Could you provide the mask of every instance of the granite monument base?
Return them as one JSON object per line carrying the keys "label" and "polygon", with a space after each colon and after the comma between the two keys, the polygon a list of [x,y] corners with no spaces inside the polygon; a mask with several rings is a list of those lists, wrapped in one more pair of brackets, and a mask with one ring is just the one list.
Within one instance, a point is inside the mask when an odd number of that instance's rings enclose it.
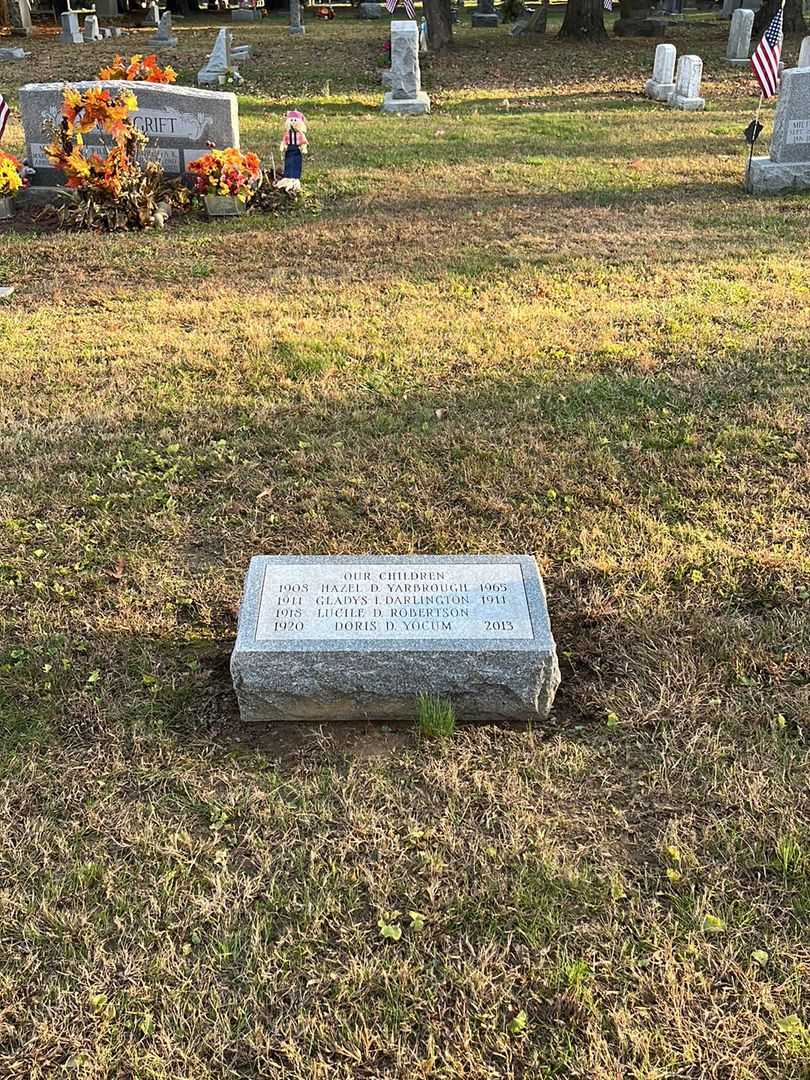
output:
{"label": "granite monument base", "polygon": [[768,157],[754,157],[751,162],[748,186],[750,191],[755,194],[763,194],[794,191],[798,192],[810,190],[810,162],[774,162]]}
{"label": "granite monument base", "polygon": [[701,97],[687,97],[674,93],[669,97],[669,104],[674,107],[686,111],[702,111],[705,107],[705,99]]}
{"label": "granite monument base", "polygon": [[660,83],[653,79],[649,79],[645,84],[645,95],[652,100],[666,103],[674,93],[675,89],[675,82]]}
{"label": "granite monument base", "polygon": [[420,90],[413,98],[396,98],[392,92],[385,92],[382,107],[383,112],[407,115],[422,115],[430,112],[430,99],[427,93]]}

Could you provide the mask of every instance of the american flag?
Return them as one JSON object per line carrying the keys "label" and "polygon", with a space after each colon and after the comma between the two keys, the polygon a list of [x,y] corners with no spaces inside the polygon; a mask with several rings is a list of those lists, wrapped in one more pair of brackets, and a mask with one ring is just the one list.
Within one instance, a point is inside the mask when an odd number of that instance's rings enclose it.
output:
{"label": "american flag", "polygon": [[[412,19],[416,19],[416,12],[413,0],[404,0],[404,5],[408,16]],[[386,7],[389,13],[393,14],[398,4],[399,0],[385,0]]]}
{"label": "american flag", "polygon": [[777,93],[779,78],[779,66],[781,55],[783,36],[783,11],[781,8],[772,19],[751,58],[751,65],[755,75],[761,87],[763,96],[766,100]]}
{"label": "american flag", "polygon": [[2,138],[10,112],[9,108],[1,94],[0,95],[0,141]]}

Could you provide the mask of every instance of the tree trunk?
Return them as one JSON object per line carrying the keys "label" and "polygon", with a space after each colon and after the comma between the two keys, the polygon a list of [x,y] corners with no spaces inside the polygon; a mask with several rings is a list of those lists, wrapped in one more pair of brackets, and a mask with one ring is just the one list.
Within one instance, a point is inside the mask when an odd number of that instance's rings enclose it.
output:
{"label": "tree trunk", "polygon": [[[807,33],[807,28],[802,11],[802,0],[786,0],[783,18],[783,29],[785,33]],[[756,15],[753,26],[752,37],[757,40],[763,34],[771,20],[781,6],[781,0],[765,0]]]}
{"label": "tree trunk", "polygon": [[564,38],[593,41],[606,41],[607,37],[603,16],[603,0],[568,0],[563,22],[558,37]]}
{"label": "tree trunk", "polygon": [[453,34],[452,30],[450,0],[423,0],[423,10],[428,26],[428,42],[429,48],[432,53],[438,52],[444,49],[452,43]]}

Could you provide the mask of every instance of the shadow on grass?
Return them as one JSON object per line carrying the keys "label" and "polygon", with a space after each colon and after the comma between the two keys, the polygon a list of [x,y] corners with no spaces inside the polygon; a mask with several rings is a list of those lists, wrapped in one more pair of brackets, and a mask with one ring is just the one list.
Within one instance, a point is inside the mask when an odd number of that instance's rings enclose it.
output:
{"label": "shadow on grass", "polygon": [[[38,467],[27,493],[47,529],[103,535],[86,575],[75,577],[75,599],[63,601],[43,566],[39,571],[52,637],[29,634],[26,604],[7,612],[9,640],[18,642],[0,669],[0,696],[28,704],[15,714],[16,737],[24,741],[51,732],[92,739],[109,723],[186,734],[211,729],[219,739],[250,743],[252,725],[239,725],[227,666],[244,570],[255,553],[535,553],[543,569],[565,673],[555,723],[600,724],[615,688],[652,701],[668,681],[673,655],[655,641],[681,648],[696,671],[701,700],[733,680],[741,638],[733,613],[746,605],[752,614],[793,610],[775,567],[764,577],[763,536],[751,540],[746,519],[715,526],[706,506],[705,471],[714,431],[727,424],[750,425],[751,407],[788,399],[797,377],[775,361],[753,353],[704,376],[699,389],[670,372],[633,376],[613,371],[580,379],[480,376],[458,389],[419,387],[405,400],[309,393],[274,406],[272,425],[256,422],[264,394],[257,392],[255,406],[229,409],[202,407],[190,416],[142,416],[116,428],[87,421],[71,429],[39,427],[19,450]],[[797,483],[793,463],[742,449],[713,471],[716,498],[733,499],[741,475],[752,487],[779,474],[786,489]],[[702,555],[709,583],[696,593],[683,575],[693,563],[691,529],[701,530],[706,548],[735,549],[737,592],[711,585],[711,554]],[[647,522],[638,537],[631,527],[626,571],[577,555],[581,536],[595,530],[618,537],[640,520]],[[65,438],[70,439],[73,472],[96,492],[92,503],[74,483],[57,509],[52,493],[61,489]],[[177,442],[168,474],[153,471],[167,430]],[[779,684],[781,709],[802,687],[789,679]],[[750,510],[767,521],[768,506],[753,495]],[[548,494],[550,475],[572,501]],[[93,628],[108,622],[132,626],[113,633]],[[650,551],[632,553],[642,536]],[[3,570],[14,581],[16,557]],[[436,419],[439,403],[450,419]]]}

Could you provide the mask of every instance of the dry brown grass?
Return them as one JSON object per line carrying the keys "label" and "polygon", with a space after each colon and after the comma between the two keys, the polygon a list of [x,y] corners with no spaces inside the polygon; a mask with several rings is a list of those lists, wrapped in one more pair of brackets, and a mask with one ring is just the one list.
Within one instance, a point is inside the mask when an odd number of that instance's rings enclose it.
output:
{"label": "dry brown grass", "polygon": [[[677,44],[706,56],[709,112],[677,115],[637,97],[653,47],[621,41],[599,51],[465,31],[459,51],[426,72],[437,110],[426,120],[403,124],[376,115],[379,27],[340,20],[291,43],[278,23],[237,32],[258,45],[241,109],[246,142],[265,153],[276,140],[281,108],[300,103],[311,118],[310,211],[280,223],[251,217],[227,229],[193,221],[158,237],[0,233],[0,277],[20,284],[14,303],[0,308],[0,727],[0,1076],[219,1080],[239,1077],[477,1080],[507,1078],[786,1080],[810,1075],[807,994],[810,909],[808,523],[808,289],[805,198],[748,200],[739,189],[748,82],[720,64],[723,30],[713,21],[679,30]],[[565,677],[552,724],[541,732],[466,729],[435,743],[404,729],[247,730],[237,721],[226,665],[244,567],[254,552],[534,552],[546,578]],[[87,75],[88,51],[36,43],[30,77]],[[197,23],[181,30],[178,66],[193,73],[212,35]]]}

